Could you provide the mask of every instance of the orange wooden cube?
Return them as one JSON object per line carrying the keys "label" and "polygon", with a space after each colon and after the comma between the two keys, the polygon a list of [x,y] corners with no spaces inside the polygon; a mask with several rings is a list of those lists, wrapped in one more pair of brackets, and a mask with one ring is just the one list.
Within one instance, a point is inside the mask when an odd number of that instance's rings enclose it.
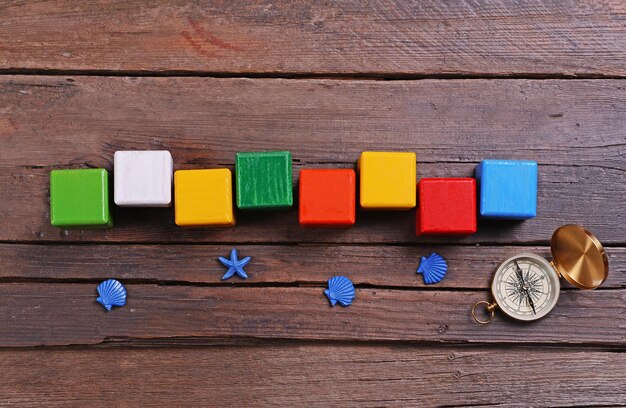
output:
{"label": "orange wooden cube", "polygon": [[356,192],[355,171],[350,169],[305,169],[300,172],[299,187],[299,221],[302,227],[349,227],[355,224],[355,196]]}

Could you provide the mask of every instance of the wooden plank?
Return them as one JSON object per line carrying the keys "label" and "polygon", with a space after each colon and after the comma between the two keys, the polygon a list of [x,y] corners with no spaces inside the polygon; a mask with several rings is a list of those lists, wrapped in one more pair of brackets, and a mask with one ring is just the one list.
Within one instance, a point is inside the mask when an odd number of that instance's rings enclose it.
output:
{"label": "wooden plank", "polygon": [[[350,277],[356,285],[392,288],[411,287],[438,290],[451,288],[476,289],[488,289],[493,271],[500,262],[516,253],[529,252],[550,258],[549,247],[440,246],[300,245],[245,245],[237,247],[241,256],[251,256],[253,261],[245,268],[250,278],[244,281],[232,279],[223,284],[245,286],[259,284],[323,285],[334,274],[343,274]],[[144,283],[155,282],[177,284],[218,284],[225,269],[217,260],[217,256],[227,256],[232,247],[223,245],[36,245],[4,244],[0,247],[0,281],[13,282],[27,279],[93,282],[112,276],[126,283]],[[415,274],[421,256],[426,256],[434,251],[446,257],[450,269],[444,280],[436,285],[425,285],[421,276]],[[607,248],[610,272],[607,280],[599,289],[626,288],[626,248]],[[572,287],[562,279],[563,288]]]}
{"label": "wooden plank", "polygon": [[0,311],[0,347],[82,344],[95,344],[112,341],[130,341],[147,342],[173,339],[210,342],[216,339],[277,339],[364,341],[400,341],[411,342],[517,344],[536,343],[601,345],[623,347],[626,342],[624,330],[626,319],[623,312],[626,290],[580,291],[562,291],[557,307],[547,317],[530,325],[507,320],[500,313],[489,326],[479,325],[472,320],[470,309],[476,301],[489,299],[487,291],[441,291],[358,289],[355,301],[349,308],[330,307],[321,287],[289,288],[159,286],[155,285],[127,285],[129,296],[126,306],[107,313],[96,301],[95,285],[89,284],[0,283],[0,296],[3,300],[3,307]]}
{"label": "wooden plank", "polygon": [[622,132],[626,123],[625,98],[622,81],[610,80],[571,81],[487,80],[360,81],[185,78],[147,78],[4,76],[0,79],[0,150],[0,194],[7,199],[0,201],[0,241],[216,242],[334,242],[379,243],[451,242],[450,238],[414,237],[414,212],[358,213],[356,227],[348,231],[302,230],[298,224],[296,211],[240,214],[236,229],[180,229],[173,224],[173,209],[116,209],[116,228],[106,231],[62,231],[49,226],[47,178],[52,168],[103,166],[111,169],[112,154],[118,149],[168,149],[173,153],[176,168],[232,167],[236,151],[267,149],[292,150],[296,177],[302,167],[353,167],[361,150],[405,150],[417,152],[419,176],[471,176],[475,163],[485,158],[531,159],[540,162],[539,218],[521,223],[481,222],[478,235],[455,239],[454,243],[546,244],[555,228],[566,223],[581,223],[596,233],[604,243],[624,244],[621,219],[626,210],[626,202],[617,198],[626,194],[626,138]]}
{"label": "wooden plank", "polygon": [[539,349],[490,349],[325,345],[272,345],[259,347],[224,348],[220,347],[198,348],[63,350],[5,350],[0,352],[0,401],[1,405],[84,407],[97,403],[104,406],[218,406],[222,407],[261,406],[351,407],[408,406],[543,406],[622,406],[626,398],[626,384],[623,377],[626,354],[595,351],[591,352]]}
{"label": "wooden plank", "polygon": [[59,0],[44,2],[8,2],[0,10],[0,68],[6,70],[93,70],[97,72],[180,72],[300,74],[429,75],[517,75],[626,76],[626,38],[622,25],[626,9],[622,0],[549,2],[539,0],[525,1],[475,2],[457,1],[445,3],[435,0],[416,3],[387,0],[376,2],[296,2],[281,0],[270,3],[239,1],[212,3],[153,1],[120,2],[106,1],[77,2]]}

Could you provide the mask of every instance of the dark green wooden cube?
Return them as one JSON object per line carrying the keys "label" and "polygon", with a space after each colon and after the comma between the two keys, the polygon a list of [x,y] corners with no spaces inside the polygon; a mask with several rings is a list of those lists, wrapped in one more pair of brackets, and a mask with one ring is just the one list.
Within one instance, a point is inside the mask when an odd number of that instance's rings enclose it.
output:
{"label": "dark green wooden cube", "polygon": [[109,205],[109,188],[108,173],[106,169],[79,169],[75,170],[53,170],[50,174],[50,219],[52,225],[62,228],[109,228],[113,226]]}
{"label": "dark green wooden cube", "polygon": [[266,209],[278,209],[291,207],[293,203],[292,180],[292,164],[291,153],[286,151],[276,151],[272,152],[255,152],[237,153],[235,166],[236,178],[237,205],[239,209],[245,210]]}

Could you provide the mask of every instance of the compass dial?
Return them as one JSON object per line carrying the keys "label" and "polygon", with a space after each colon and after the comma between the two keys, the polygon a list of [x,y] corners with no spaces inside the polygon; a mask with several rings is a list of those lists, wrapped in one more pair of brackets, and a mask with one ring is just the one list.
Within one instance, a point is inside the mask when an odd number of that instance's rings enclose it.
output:
{"label": "compass dial", "polygon": [[544,316],[553,309],[558,299],[560,288],[559,276],[547,260],[532,254],[521,254],[508,259],[501,264],[496,271],[492,284],[492,293],[500,309],[513,318],[526,321],[536,320]]}

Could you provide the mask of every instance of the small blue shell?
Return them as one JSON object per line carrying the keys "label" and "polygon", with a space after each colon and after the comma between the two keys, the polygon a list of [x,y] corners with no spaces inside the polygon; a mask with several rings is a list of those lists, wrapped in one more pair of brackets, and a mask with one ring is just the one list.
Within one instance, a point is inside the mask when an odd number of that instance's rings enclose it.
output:
{"label": "small blue shell", "polygon": [[418,274],[423,274],[424,284],[434,284],[440,282],[446,274],[448,267],[446,262],[443,257],[436,253],[432,253],[429,257],[421,257],[419,268],[417,270]]}
{"label": "small blue shell", "polygon": [[100,296],[96,300],[105,307],[108,312],[114,306],[125,306],[127,294],[125,287],[118,281],[114,279],[109,279],[98,285],[97,290]]}
{"label": "small blue shell", "polygon": [[349,306],[352,302],[355,296],[355,289],[351,280],[344,276],[335,276],[328,280],[328,289],[323,292],[328,298],[332,306],[338,303],[342,306]]}

